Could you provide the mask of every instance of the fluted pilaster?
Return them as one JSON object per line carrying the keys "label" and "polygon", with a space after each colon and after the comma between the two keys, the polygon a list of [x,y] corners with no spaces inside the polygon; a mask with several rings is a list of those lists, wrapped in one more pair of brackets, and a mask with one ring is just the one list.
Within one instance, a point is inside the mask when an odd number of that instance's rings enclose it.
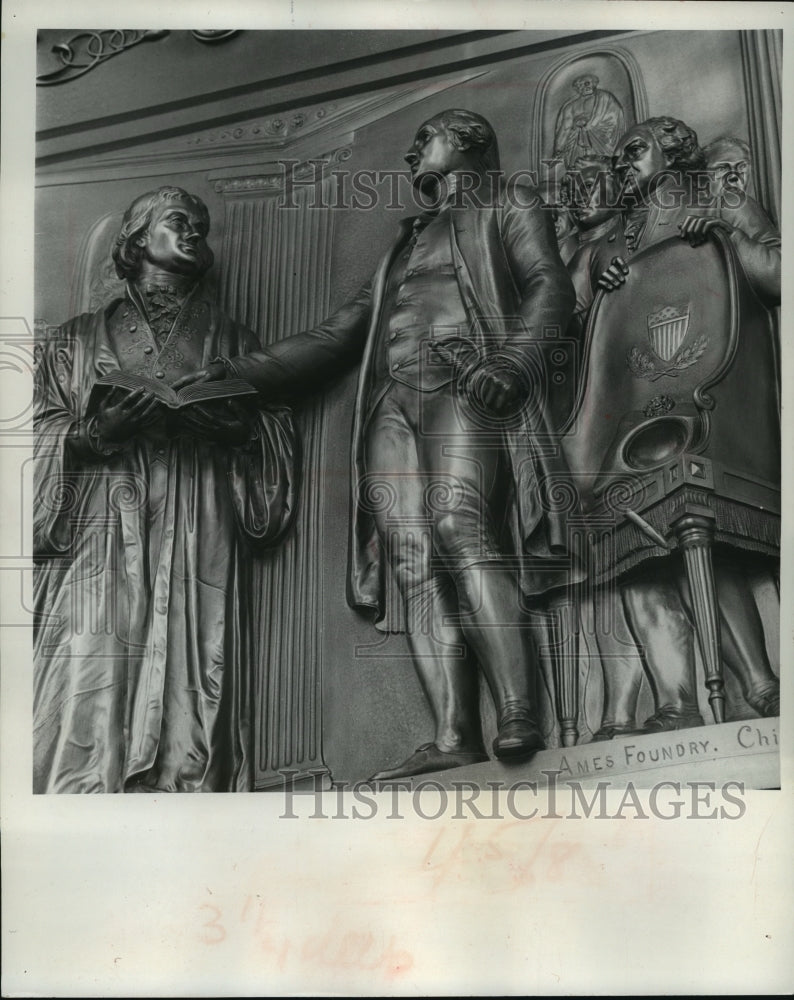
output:
{"label": "fluted pilaster", "polygon": [[[298,420],[303,443],[303,477],[296,528],[291,537],[276,551],[256,562],[252,612],[258,624],[254,653],[257,671],[256,698],[256,787],[264,788],[282,783],[281,769],[310,774],[323,767],[321,736],[321,666],[320,631],[322,619],[321,570],[322,546],[322,456],[324,433],[324,403],[321,398],[302,409]],[[225,310],[256,331],[265,345],[311,326],[326,316],[330,298],[329,278],[332,247],[333,213],[327,208],[309,207],[323,196],[323,204],[332,204],[333,177],[323,177],[318,188],[296,187],[288,200],[283,198],[281,175],[264,174],[223,180],[215,185],[226,201],[220,295]]]}

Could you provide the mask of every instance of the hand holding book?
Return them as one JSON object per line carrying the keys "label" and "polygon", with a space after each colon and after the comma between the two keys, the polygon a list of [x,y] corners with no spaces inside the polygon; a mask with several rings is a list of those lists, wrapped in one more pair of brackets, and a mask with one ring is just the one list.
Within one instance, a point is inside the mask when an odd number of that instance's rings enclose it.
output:
{"label": "hand holding book", "polygon": [[187,378],[180,379],[171,386],[162,381],[138,375],[114,371],[96,381],[92,389],[88,407],[88,415],[95,413],[101,401],[108,393],[118,389],[131,391],[142,390],[154,397],[162,404],[169,409],[178,411],[198,404],[242,398],[254,399],[258,392],[249,384],[239,379],[227,379],[220,381],[194,382],[187,384]]}
{"label": "hand holding book", "polygon": [[156,421],[160,415],[160,401],[143,387],[130,391],[117,387],[102,396],[92,414],[95,430],[100,439],[110,444],[121,444]]}
{"label": "hand holding book", "polygon": [[253,415],[257,390],[241,380],[227,380],[211,383],[197,383],[175,388],[154,379],[116,371],[97,380],[92,389],[87,411],[87,415],[101,441],[111,444],[122,444],[164,416],[176,432],[185,431],[197,437],[231,445],[246,443],[254,430]]}
{"label": "hand holding book", "polygon": [[250,441],[255,429],[252,410],[233,400],[228,400],[223,403],[214,403],[209,405],[195,404],[181,411],[179,419],[180,428],[184,429],[198,438],[205,439],[232,446],[245,444]]}

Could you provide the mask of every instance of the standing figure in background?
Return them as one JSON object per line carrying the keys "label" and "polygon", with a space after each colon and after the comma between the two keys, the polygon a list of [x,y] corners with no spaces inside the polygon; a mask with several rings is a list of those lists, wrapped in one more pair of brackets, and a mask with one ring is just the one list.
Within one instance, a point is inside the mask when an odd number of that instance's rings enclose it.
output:
{"label": "standing figure in background", "polygon": [[703,148],[707,169],[710,175],[712,196],[716,198],[729,191],[740,191],[746,194],[750,181],[752,170],[752,156],[749,144],[742,139],[724,136],[716,139]]}
{"label": "standing figure in background", "polygon": [[[403,223],[401,233],[372,278],[351,301],[314,329],[280,340],[261,352],[230,358],[194,374],[195,380],[223,378],[228,372],[252,382],[266,398],[289,398],[323,388],[335,374],[361,364],[353,443],[353,484],[349,603],[384,616],[392,579],[403,599],[410,652],[435,720],[435,737],[397,766],[376,774],[373,780],[385,780],[484,761],[475,657],[492,691],[499,725],[493,752],[500,758],[527,758],[543,746],[535,693],[537,657],[521,607],[521,585],[530,593],[533,586],[516,571],[517,562],[535,572],[542,555],[566,550],[562,518],[543,513],[538,482],[548,476],[548,459],[533,450],[526,405],[537,404],[544,385],[530,387],[535,346],[547,329],[565,330],[574,304],[570,282],[560,259],[550,220],[533,189],[506,198],[500,177],[497,139],[489,123],[476,113],[455,109],[436,114],[420,127],[407,154],[414,184],[433,209]],[[517,411],[522,427],[510,430]]]}
{"label": "standing figure in background", "polygon": [[611,156],[579,158],[567,176],[565,185],[571,205],[571,213],[578,228],[577,248],[567,264],[576,291],[576,302],[573,320],[578,335],[582,334],[593,296],[592,291],[591,265],[595,250],[602,239],[614,243],[620,216],[619,193]]}
{"label": "standing figure in background", "polygon": [[69,321],[43,344],[36,377],[35,404],[37,506],[34,515],[36,609],[34,719],[34,792],[245,791],[252,789],[252,630],[263,625],[251,619],[251,552],[278,541],[289,526],[296,504],[296,445],[290,413],[285,408],[261,412],[226,400],[194,405],[173,413],[146,389],[113,389],[92,409],[92,390],[100,377],[122,372],[166,385],[217,356],[258,349],[257,337],[218,310],[201,280],[213,261],[206,241],[210,219],[203,201],[178,188],[164,187],[139,197],[126,211],[113,253],[117,274],[127,282],[126,295]]}
{"label": "standing figure in background", "polygon": [[562,159],[566,168],[572,168],[578,158],[611,155],[619,138],[625,130],[626,124],[624,110],[619,100],[610,91],[598,88],[599,79],[595,74],[587,73],[575,78],[572,85],[577,95],[562,106],[556,120],[553,152],[552,157]]}
{"label": "standing figure in background", "polygon": [[[780,237],[771,222],[744,198],[722,200],[703,211],[697,200],[697,175],[707,164],[695,132],[682,121],[666,116],[649,119],[631,128],[618,142],[616,169],[623,178],[628,205],[615,232],[600,239],[593,250],[588,307],[598,288],[613,294],[626,282],[632,254],[677,235],[696,245],[716,226],[727,232],[754,292],[769,308],[780,302]],[[684,608],[690,597],[685,583],[668,564],[653,574],[639,572],[620,586],[621,604],[615,610],[615,616],[625,613],[643,656],[656,705],[655,714],[644,724],[643,731],[671,730],[701,724],[695,688],[693,633]],[[779,711],[779,681],[771,669],[758,610],[744,575],[733,558],[716,557],[714,569],[719,606],[724,660],[737,675],[746,702],[762,716],[776,716]],[[634,729],[633,708],[639,680],[633,673],[605,717],[603,738]]]}
{"label": "standing figure in background", "polygon": [[576,219],[568,206],[556,204],[549,207],[561,260],[567,266],[575,253],[578,245],[578,232]]}
{"label": "standing figure in background", "polygon": [[542,183],[537,189],[545,210],[549,215],[552,221],[558,249],[563,264],[567,265],[578,245],[576,223],[566,196],[564,181],[562,185],[550,182]]}
{"label": "standing figure in background", "polygon": [[[619,185],[615,174],[613,158],[608,155],[578,159],[566,177],[565,187],[572,206],[571,211],[578,227],[578,248],[568,264],[576,295],[576,304],[570,332],[582,341],[593,298],[593,262],[595,253],[602,240],[613,245],[620,222]],[[637,732],[636,710],[643,677],[643,667],[639,648],[633,641],[618,583],[613,583],[594,590],[594,634],[603,673],[604,695],[601,722],[594,739],[603,740]],[[688,622],[678,621],[679,643],[687,641]],[[679,716],[694,725],[702,721],[694,707],[691,714]],[[643,655],[654,654],[647,645]],[[663,702],[657,696],[657,706]]]}

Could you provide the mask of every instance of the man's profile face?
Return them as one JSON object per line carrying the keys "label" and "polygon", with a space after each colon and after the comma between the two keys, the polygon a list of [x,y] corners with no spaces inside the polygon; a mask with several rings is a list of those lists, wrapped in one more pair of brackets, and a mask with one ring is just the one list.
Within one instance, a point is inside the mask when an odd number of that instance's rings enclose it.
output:
{"label": "man's profile face", "polygon": [[445,176],[456,170],[471,168],[471,163],[465,152],[455,146],[448,131],[438,120],[431,119],[423,124],[417,132],[413,143],[405,157],[411,168],[412,180],[415,187],[423,188],[430,183],[435,183],[438,179],[438,175]]}
{"label": "man's profile face", "polygon": [[205,271],[210,252],[206,242],[207,228],[206,222],[193,206],[183,200],[174,200],[159,205],[154,209],[148,229],[144,237],[144,259],[161,270],[178,275],[200,275]]}
{"label": "man's profile face", "polygon": [[750,169],[751,165],[745,153],[740,147],[730,143],[724,143],[719,145],[710,153],[707,165],[712,193],[717,195],[726,190],[746,192],[749,181]]}
{"label": "man's profile face", "polygon": [[670,161],[667,155],[659,145],[651,130],[643,127],[636,127],[625,134],[618,143],[616,168],[625,175],[630,185],[644,195],[651,189],[654,180],[660,172],[670,169]]}
{"label": "man's profile face", "polygon": [[614,176],[610,170],[592,166],[581,168],[580,175],[584,186],[583,190],[577,188],[575,202],[572,213],[580,229],[590,229],[605,221],[617,212]]}
{"label": "man's profile face", "polygon": [[572,217],[566,208],[554,206],[551,210],[551,215],[554,227],[555,236],[559,244],[575,231],[575,227]]}

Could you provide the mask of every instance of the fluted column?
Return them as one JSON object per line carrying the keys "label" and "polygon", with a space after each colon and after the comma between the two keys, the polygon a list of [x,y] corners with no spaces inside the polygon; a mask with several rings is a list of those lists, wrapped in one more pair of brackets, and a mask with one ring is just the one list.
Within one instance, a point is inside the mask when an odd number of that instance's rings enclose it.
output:
{"label": "fluted column", "polygon": [[782,53],[782,32],[773,30],[740,31],[740,40],[751,144],[754,158],[754,172],[758,199],[771,215],[776,223],[780,226],[781,172],[781,118],[782,108],[781,85]]}
{"label": "fluted column", "polygon": [[555,708],[560,729],[560,740],[563,747],[571,747],[577,744],[579,736],[578,721],[580,708],[579,687],[579,644],[580,620],[579,595],[567,589],[565,594],[551,601],[549,609],[551,617],[551,642],[550,649],[555,689]]}
{"label": "fluted column", "polygon": [[714,530],[714,518],[698,515],[688,514],[671,525],[679,546],[683,553],[692,604],[698,642],[704,667],[706,686],[709,691],[709,700],[716,724],[725,721],[725,698],[722,665],[719,614],[712,562],[712,549]]}
{"label": "fluted column", "polygon": [[[256,561],[252,613],[257,624],[254,653],[257,670],[256,697],[256,788],[266,788],[283,783],[282,770],[311,775],[324,767],[321,740],[321,654],[322,466],[325,407],[321,396],[301,409],[298,419],[303,447],[303,475],[295,530],[280,548]],[[285,200],[281,173],[222,179],[215,184],[226,204],[219,299],[230,314],[256,331],[265,346],[323,320],[329,309],[333,214],[330,208],[309,206],[333,204],[334,176],[323,176],[316,187],[296,186]],[[337,150],[331,159],[344,159],[348,150]]]}

